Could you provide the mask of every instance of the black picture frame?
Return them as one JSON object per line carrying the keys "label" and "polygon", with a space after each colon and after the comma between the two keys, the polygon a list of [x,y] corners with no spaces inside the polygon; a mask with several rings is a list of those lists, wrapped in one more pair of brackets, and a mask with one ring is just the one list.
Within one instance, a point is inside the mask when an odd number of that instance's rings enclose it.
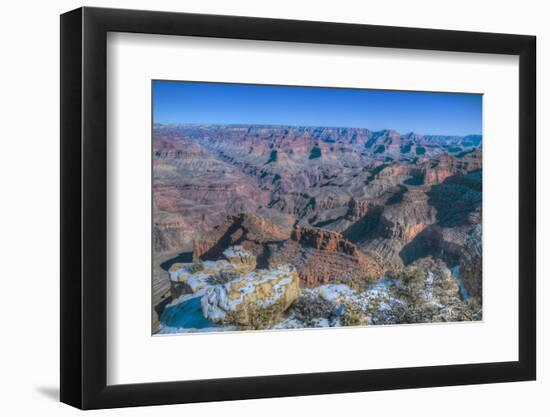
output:
{"label": "black picture frame", "polygon": [[[89,409],[289,396],[533,380],[536,376],[536,195],[536,38],[532,36],[288,20],[83,7],[61,15],[61,382],[61,401],[81,409]],[[517,55],[519,59],[519,354],[518,361],[490,363],[248,377],[107,386],[107,180],[106,41],[108,32],[122,32],[345,45]]]}

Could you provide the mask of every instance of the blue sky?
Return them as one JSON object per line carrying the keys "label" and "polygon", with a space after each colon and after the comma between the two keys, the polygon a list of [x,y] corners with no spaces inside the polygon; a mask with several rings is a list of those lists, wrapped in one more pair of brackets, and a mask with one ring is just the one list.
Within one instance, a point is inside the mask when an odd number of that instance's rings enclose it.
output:
{"label": "blue sky", "polygon": [[216,83],[153,81],[153,115],[155,123],[174,124],[274,124],[307,126],[362,127],[373,130],[394,129],[401,133],[414,132],[424,134],[459,135],[482,134],[482,95],[354,89],[270,86]]}

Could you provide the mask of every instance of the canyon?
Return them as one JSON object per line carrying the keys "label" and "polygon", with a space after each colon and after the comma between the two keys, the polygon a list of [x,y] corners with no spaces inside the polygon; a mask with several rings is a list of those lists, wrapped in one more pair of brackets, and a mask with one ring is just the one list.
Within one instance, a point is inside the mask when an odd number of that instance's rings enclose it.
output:
{"label": "canyon", "polygon": [[[297,277],[301,296],[293,285],[291,301],[284,303],[285,310],[291,311],[319,288],[373,289],[386,279],[398,279],[404,271],[421,271],[427,292],[429,277],[437,276],[436,282],[445,283],[447,301],[437,304],[463,303],[464,317],[468,317],[469,305],[481,305],[482,273],[481,229],[482,209],[482,139],[480,135],[457,136],[422,135],[414,133],[401,134],[393,130],[372,131],[362,128],[348,128],[246,125],[156,125],[153,129],[153,333],[162,330],[162,316],[167,306],[174,306],[179,298],[194,294],[189,287],[170,279],[170,270],[175,265],[229,261],[227,249],[238,248],[248,254],[251,263],[233,271],[244,281],[249,274],[265,277],[268,272],[288,268]],[[212,311],[219,307],[224,291],[220,288],[211,291]],[[455,270],[465,293],[449,283],[451,272]],[[231,325],[242,326],[250,321],[240,312],[241,319]],[[287,313],[277,311],[280,320],[288,320]],[[382,321],[370,312],[370,322]]]}

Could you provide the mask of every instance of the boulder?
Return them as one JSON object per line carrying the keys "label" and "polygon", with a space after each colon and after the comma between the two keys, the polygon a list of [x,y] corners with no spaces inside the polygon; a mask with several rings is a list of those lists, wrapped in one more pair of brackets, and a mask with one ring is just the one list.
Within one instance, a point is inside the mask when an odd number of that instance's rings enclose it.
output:
{"label": "boulder", "polygon": [[260,270],[252,272],[222,285],[218,285],[207,288],[201,300],[202,309],[204,317],[216,323],[235,324],[255,329],[265,328],[280,319],[281,315],[299,295],[300,291],[298,274],[294,268],[285,265],[267,270]]}

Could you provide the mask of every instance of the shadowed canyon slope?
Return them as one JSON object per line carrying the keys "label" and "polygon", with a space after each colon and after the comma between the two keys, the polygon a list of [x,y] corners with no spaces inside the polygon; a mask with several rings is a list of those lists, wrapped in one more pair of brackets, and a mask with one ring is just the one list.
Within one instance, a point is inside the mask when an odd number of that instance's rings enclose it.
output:
{"label": "shadowed canyon slope", "polygon": [[366,129],[348,128],[236,125],[155,125],[153,152],[153,243],[156,262],[166,261],[178,254],[187,254],[195,262],[221,259],[225,249],[237,245],[254,255],[259,268],[275,268],[283,263],[295,267],[302,285],[311,287],[331,283],[372,282],[427,257],[437,258],[450,268],[462,265],[465,275],[464,286],[475,295],[481,293],[481,221],[482,169],[481,136],[425,136],[412,133],[403,134],[390,130],[373,132]]}

